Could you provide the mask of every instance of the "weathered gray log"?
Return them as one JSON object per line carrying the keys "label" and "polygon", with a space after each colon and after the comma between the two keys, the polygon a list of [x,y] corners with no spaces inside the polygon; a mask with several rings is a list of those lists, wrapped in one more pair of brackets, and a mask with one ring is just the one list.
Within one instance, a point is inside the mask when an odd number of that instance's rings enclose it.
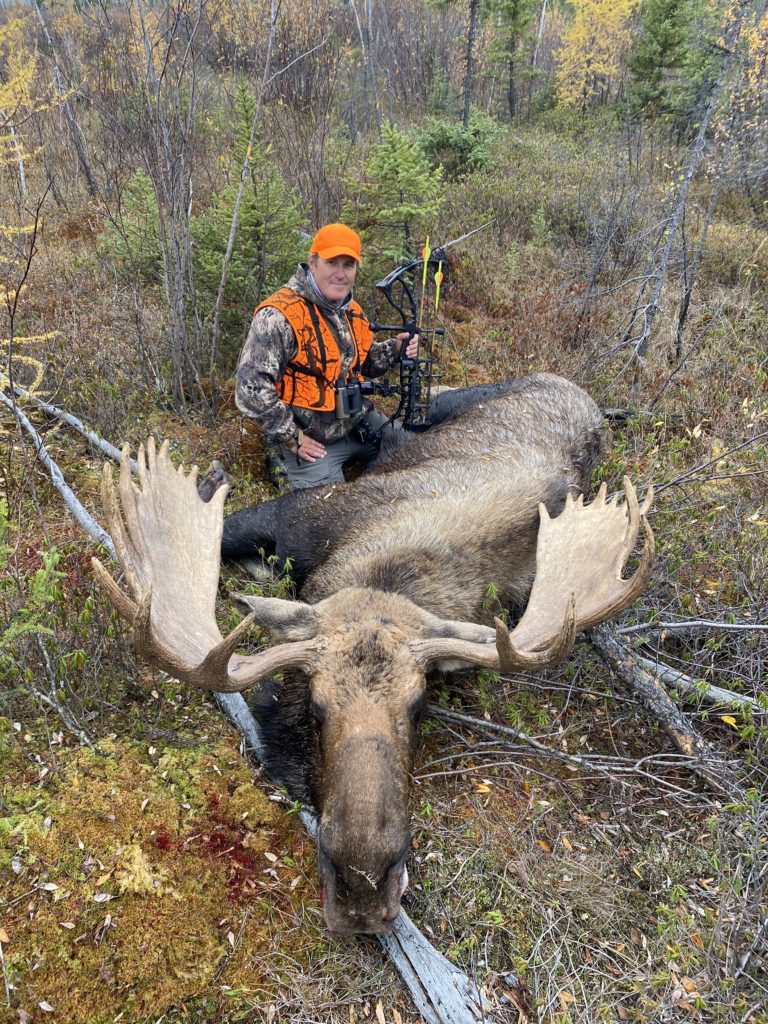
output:
{"label": "weathered gray log", "polygon": [[687,696],[700,698],[712,703],[729,706],[738,705],[749,707],[755,713],[767,713],[762,710],[758,701],[751,697],[710,684],[704,681],[696,680],[664,663],[639,655],[635,655],[638,663],[658,678],[661,682]]}
{"label": "weathered gray log", "polygon": [[715,791],[730,798],[737,797],[742,791],[730,766],[694,728],[688,718],[673,701],[658,678],[641,665],[629,647],[609,624],[603,624],[589,631],[590,641],[614,674],[635,693],[644,709],[659,723],[681,753],[692,759],[692,770]]}
{"label": "weathered gray log", "polygon": [[[27,400],[51,416],[60,419],[79,433],[111,460],[119,466],[121,458],[121,451],[84,424],[80,419],[57,406],[47,402],[36,395],[15,384],[14,389],[15,394]],[[130,459],[131,469],[134,475],[137,471],[135,459]]]}
{"label": "weathered gray log", "polygon": [[112,558],[118,562],[117,555],[110,537],[84,507],[66,482],[59,467],[49,454],[39,434],[15,401],[0,391],[0,399],[14,414],[18,422],[31,436],[37,457],[48,470],[54,487],[61,493],[67,506],[78,523],[94,540],[108,550]]}

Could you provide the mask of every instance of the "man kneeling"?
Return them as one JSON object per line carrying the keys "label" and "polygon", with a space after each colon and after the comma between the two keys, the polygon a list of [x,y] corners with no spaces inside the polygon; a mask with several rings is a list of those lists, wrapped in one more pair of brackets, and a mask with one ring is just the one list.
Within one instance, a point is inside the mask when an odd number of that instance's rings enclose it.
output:
{"label": "man kneeling", "polygon": [[260,423],[266,443],[274,448],[276,467],[294,489],[344,480],[342,466],[352,458],[372,462],[379,451],[371,439],[386,423],[386,419],[361,392],[362,377],[379,377],[397,364],[404,346],[407,358],[416,358],[419,338],[405,332],[377,343],[364,312],[351,295],[361,258],[360,236],[344,224],[328,224],[319,230],[311,243],[308,264],[301,264],[286,285],[263,302],[256,309],[237,369],[236,402],[241,412]]}

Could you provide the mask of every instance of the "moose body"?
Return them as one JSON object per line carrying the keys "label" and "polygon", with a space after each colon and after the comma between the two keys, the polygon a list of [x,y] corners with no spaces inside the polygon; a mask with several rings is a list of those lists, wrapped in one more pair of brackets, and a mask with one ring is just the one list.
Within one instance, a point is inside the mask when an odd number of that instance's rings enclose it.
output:
{"label": "moose body", "polygon": [[302,600],[314,603],[346,587],[362,587],[403,595],[437,616],[474,622],[493,622],[486,609],[489,584],[496,586],[501,604],[509,608],[524,605],[534,577],[540,502],[554,516],[562,510],[567,494],[586,490],[602,449],[603,417],[594,401],[575,384],[550,374],[537,374],[503,384],[450,392],[436,399],[436,412],[444,420],[425,433],[391,432],[379,459],[368,473],[343,487],[303,489],[225,518],[221,556],[226,560],[252,557],[260,551],[289,563]]}
{"label": "moose body", "polygon": [[[605,502],[605,487],[589,507],[572,495],[585,490],[601,452],[603,417],[593,400],[577,386],[551,374],[536,375],[444,402],[443,421],[425,433],[397,432],[373,470],[350,484],[295,492],[227,518],[222,531],[220,494],[216,510],[196,501],[193,478],[174,472],[165,453],[150,448],[142,493],[135,495],[124,454],[120,493],[128,537],[117,545],[136,603],[129,601],[100,566],[99,575],[119,609],[134,625],[139,649],[152,661],[195,685],[226,692],[254,687],[253,705],[263,729],[272,774],[311,796],[319,815],[319,862],[327,924],[334,933],[387,932],[398,913],[407,878],[409,787],[418,721],[430,668],[475,665],[502,670],[538,667],[557,662],[570,650],[576,633],[628,605],[645,585],[652,560],[652,533],[638,504],[628,480],[626,504]],[[260,550],[291,561],[301,600],[236,596],[251,615],[223,640],[214,618],[220,539],[224,558],[254,557]],[[269,629],[276,645],[248,657],[233,652],[252,619]],[[165,583],[168,563],[185,565],[192,547],[201,567],[187,593]],[[486,608],[489,584],[506,607],[528,607],[513,633]],[[647,548],[635,578],[622,580],[621,572],[642,524]],[[104,486],[113,534],[125,534],[114,494]],[[167,525],[170,508],[177,508],[178,525]]]}
{"label": "moose body", "polygon": [[[488,391],[488,400],[479,402],[476,389],[454,396],[443,421],[425,433],[395,432],[370,473],[343,487],[300,490],[226,518],[221,551],[225,559],[252,557],[261,550],[291,564],[301,600],[313,606],[337,596],[320,630],[329,640],[332,662],[319,679],[293,673],[274,693],[257,693],[251,705],[263,729],[270,773],[285,782],[296,798],[311,798],[321,817],[320,855],[327,916],[334,930],[377,930],[396,912],[402,875],[380,890],[367,883],[403,866],[408,847],[407,790],[415,743],[415,724],[424,696],[424,674],[402,661],[403,640],[427,635],[435,620],[493,624],[487,593],[492,584],[502,607],[523,607],[534,578],[540,502],[555,516],[562,510],[567,494],[585,490],[601,451],[603,417],[593,400],[571,381],[541,373]],[[351,848],[362,843],[374,844],[374,850]],[[357,876],[345,869],[345,862],[353,863]],[[330,730],[341,738],[327,742]],[[350,906],[361,908],[351,919]]]}

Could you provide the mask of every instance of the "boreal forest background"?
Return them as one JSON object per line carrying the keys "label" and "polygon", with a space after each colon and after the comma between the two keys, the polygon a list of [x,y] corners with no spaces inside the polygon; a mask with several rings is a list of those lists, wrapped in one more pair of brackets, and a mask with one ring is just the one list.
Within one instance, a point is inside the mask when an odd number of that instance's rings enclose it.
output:
{"label": "boreal forest background", "polygon": [[[103,525],[99,485],[102,457],[80,432],[39,404],[55,405],[113,444],[167,437],[179,462],[222,461],[234,480],[230,509],[273,497],[258,435],[232,405],[232,373],[254,307],[290,274],[319,225],[340,218],[362,233],[365,258],[356,294],[372,317],[393,322],[374,286],[401,259],[484,226],[454,248],[437,310],[427,281],[423,325],[446,330],[434,343],[443,384],[464,385],[553,370],[582,384],[611,415],[602,477],[616,490],[626,472],[640,488],[655,484],[656,567],[648,592],[612,629],[623,645],[627,675],[622,681],[587,637],[564,667],[539,677],[472,673],[435,682],[416,760],[409,912],[432,944],[478,983],[501,1020],[517,1021],[526,1005],[548,1022],[768,1022],[766,740],[768,633],[768,17],[764,0],[215,0],[32,2],[0,5],[0,917],[0,1021],[412,1022],[420,1017],[375,940],[335,941],[322,927],[313,846],[276,791],[240,754],[238,737],[209,700],[135,660],[128,634],[93,580],[88,560],[98,549],[64,504],[63,483]],[[690,762],[626,679],[643,670],[666,688],[715,767]],[[257,586],[230,568],[223,573],[221,620],[233,624],[225,591]],[[513,975],[525,979],[532,1004],[520,1003]],[[276,578],[269,593],[290,594],[290,581]]]}

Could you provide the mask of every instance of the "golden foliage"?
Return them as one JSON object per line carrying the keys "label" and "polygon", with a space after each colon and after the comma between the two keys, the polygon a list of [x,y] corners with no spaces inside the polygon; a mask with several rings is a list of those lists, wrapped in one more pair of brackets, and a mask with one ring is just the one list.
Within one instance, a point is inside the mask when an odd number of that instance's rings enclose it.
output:
{"label": "golden foliage", "polygon": [[766,103],[766,80],[768,76],[768,12],[766,12],[758,22],[747,32],[747,64],[745,76],[745,89],[747,98],[755,105],[764,107]]}
{"label": "golden foliage", "polygon": [[563,45],[555,54],[559,64],[557,75],[557,89],[560,102],[568,106],[581,106],[584,110],[597,98],[609,92],[612,81],[617,74],[630,43],[633,16],[640,6],[640,0],[573,0],[574,17],[565,34]]}
{"label": "golden foliage", "polygon": [[22,17],[16,17],[7,21],[4,25],[0,25],[0,65],[4,69],[0,78],[0,117],[3,124],[14,120],[18,110],[32,105],[31,86],[35,78],[37,67],[36,54],[29,52],[24,44],[24,26],[26,19]]}

